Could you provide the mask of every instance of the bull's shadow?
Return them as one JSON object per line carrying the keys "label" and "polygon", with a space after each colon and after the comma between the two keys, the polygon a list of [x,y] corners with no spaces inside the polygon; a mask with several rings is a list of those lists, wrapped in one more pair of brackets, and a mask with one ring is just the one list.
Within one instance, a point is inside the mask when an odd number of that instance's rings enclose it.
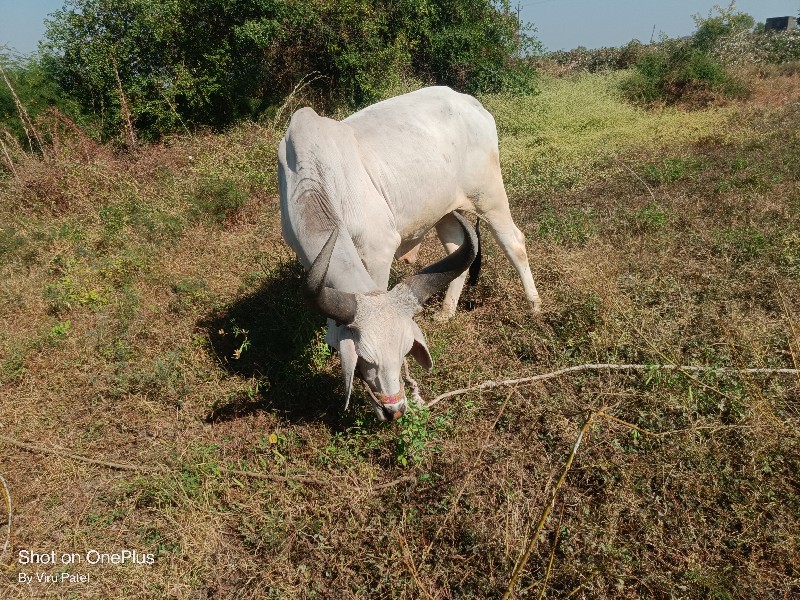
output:
{"label": "bull's shadow", "polygon": [[[340,375],[331,368],[313,368],[314,352],[324,347],[319,342],[319,332],[325,320],[307,308],[302,299],[303,268],[296,260],[281,264],[257,290],[240,297],[235,301],[201,320],[198,325],[207,332],[210,343],[209,350],[229,373],[252,383],[247,391],[218,401],[207,416],[207,420],[214,422],[229,420],[260,410],[274,411],[292,422],[321,421],[340,427],[341,400]],[[315,360],[324,362],[324,355]]]}

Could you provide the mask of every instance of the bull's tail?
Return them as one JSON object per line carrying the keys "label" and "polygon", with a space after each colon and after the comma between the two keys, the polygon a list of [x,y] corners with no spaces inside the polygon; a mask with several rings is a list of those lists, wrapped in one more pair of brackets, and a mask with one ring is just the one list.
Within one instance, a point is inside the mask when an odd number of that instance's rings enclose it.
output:
{"label": "bull's tail", "polygon": [[476,256],[469,268],[469,274],[467,282],[467,285],[472,286],[476,285],[480,273],[482,257],[481,243],[480,228],[479,230],[480,219],[476,218],[475,230],[478,242],[478,247]]}

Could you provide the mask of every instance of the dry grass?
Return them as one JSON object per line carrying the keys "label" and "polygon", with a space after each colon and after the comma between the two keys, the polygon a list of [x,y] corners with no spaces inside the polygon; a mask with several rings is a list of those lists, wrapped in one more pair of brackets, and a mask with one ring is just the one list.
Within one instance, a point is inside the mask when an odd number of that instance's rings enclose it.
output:
{"label": "dry grass", "polygon": [[[343,415],[338,357],[328,357],[320,337],[322,323],[298,304],[301,271],[280,238],[274,155],[277,133],[251,124],[225,134],[174,140],[124,156],[65,130],[47,160],[15,155],[15,171],[0,181],[0,434],[102,460],[160,467],[140,474],[33,452],[0,442],[0,468],[14,505],[11,561],[0,576],[0,596],[11,598],[499,598],[551,495],[586,414],[596,414],[556,499],[556,515],[547,520],[515,587],[516,597],[583,598],[791,598],[800,593],[799,379],[784,376],[659,373],[582,373],[551,381],[466,394],[410,415],[391,427],[376,422],[361,392]],[[715,366],[792,367],[800,354],[800,154],[800,107],[792,102],[748,104],[714,111],[645,113],[619,105],[608,77],[548,88],[536,117],[548,141],[543,150],[525,142],[536,128],[520,129],[536,100],[503,99],[497,108],[505,159],[513,172],[512,208],[524,232],[546,309],[540,318],[529,317],[516,275],[493,243],[487,241],[482,276],[453,322],[437,323],[428,309],[419,319],[435,360],[434,373],[413,372],[426,398],[486,380],[522,377],[584,362],[684,363]],[[90,583],[20,584],[18,572],[59,572],[60,567],[18,565],[19,551],[114,552],[125,548],[155,555],[155,565],[81,565],[72,570],[91,575]],[[574,101],[575,85],[602,91],[596,104]],[[436,257],[439,248],[430,243],[421,259]],[[271,479],[245,477],[236,470],[267,474]]]}

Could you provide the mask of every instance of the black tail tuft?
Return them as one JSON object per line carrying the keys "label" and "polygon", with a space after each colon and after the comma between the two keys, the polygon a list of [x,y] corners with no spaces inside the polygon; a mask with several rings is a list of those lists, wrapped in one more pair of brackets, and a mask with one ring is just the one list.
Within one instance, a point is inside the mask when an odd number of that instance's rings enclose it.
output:
{"label": "black tail tuft", "polygon": [[478,242],[478,249],[475,258],[469,268],[469,276],[467,281],[467,285],[472,286],[476,285],[480,273],[482,258],[480,227],[479,229],[480,219],[476,218],[475,230]]}

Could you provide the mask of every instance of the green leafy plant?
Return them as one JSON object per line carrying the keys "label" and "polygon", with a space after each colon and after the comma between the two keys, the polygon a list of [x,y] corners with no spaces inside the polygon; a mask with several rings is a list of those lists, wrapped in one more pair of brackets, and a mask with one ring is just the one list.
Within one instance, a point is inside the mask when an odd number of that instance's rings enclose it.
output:
{"label": "green leafy plant", "polygon": [[633,214],[634,227],[639,231],[644,232],[653,232],[664,228],[668,220],[668,215],[664,208],[654,202],[652,202]]}
{"label": "green leafy plant", "polygon": [[48,301],[51,313],[58,314],[71,310],[78,306],[85,306],[95,310],[107,305],[110,301],[105,290],[92,287],[89,282],[81,281],[70,275],[64,275],[54,282],[47,285],[44,291],[44,298]]}
{"label": "green leafy plant", "polygon": [[51,333],[54,338],[59,339],[66,337],[72,323],[68,320],[66,321],[54,324],[51,328]]}
{"label": "green leafy plant", "polygon": [[441,416],[433,418],[427,406],[423,406],[410,402],[406,414],[398,421],[399,429],[396,440],[396,462],[403,467],[421,467],[429,454],[434,448],[436,440],[439,434],[446,426],[446,419]]}
{"label": "green leafy plant", "polygon": [[194,207],[195,216],[199,220],[205,220],[211,223],[221,224],[234,215],[245,205],[246,195],[241,191],[236,183],[232,179],[209,176],[200,180],[197,185],[193,196],[191,200]]}
{"label": "green leafy plant", "polygon": [[193,307],[200,305],[206,299],[208,295],[206,282],[201,279],[190,278],[175,282],[172,286],[172,290],[175,295],[170,301],[169,306],[170,310],[178,314],[185,313]]}
{"label": "green leafy plant", "polygon": [[249,349],[251,343],[249,337],[248,338],[249,331],[242,328],[234,322],[232,322],[232,333],[237,342],[241,340],[237,349],[233,353],[233,358],[240,359],[243,353]]}

